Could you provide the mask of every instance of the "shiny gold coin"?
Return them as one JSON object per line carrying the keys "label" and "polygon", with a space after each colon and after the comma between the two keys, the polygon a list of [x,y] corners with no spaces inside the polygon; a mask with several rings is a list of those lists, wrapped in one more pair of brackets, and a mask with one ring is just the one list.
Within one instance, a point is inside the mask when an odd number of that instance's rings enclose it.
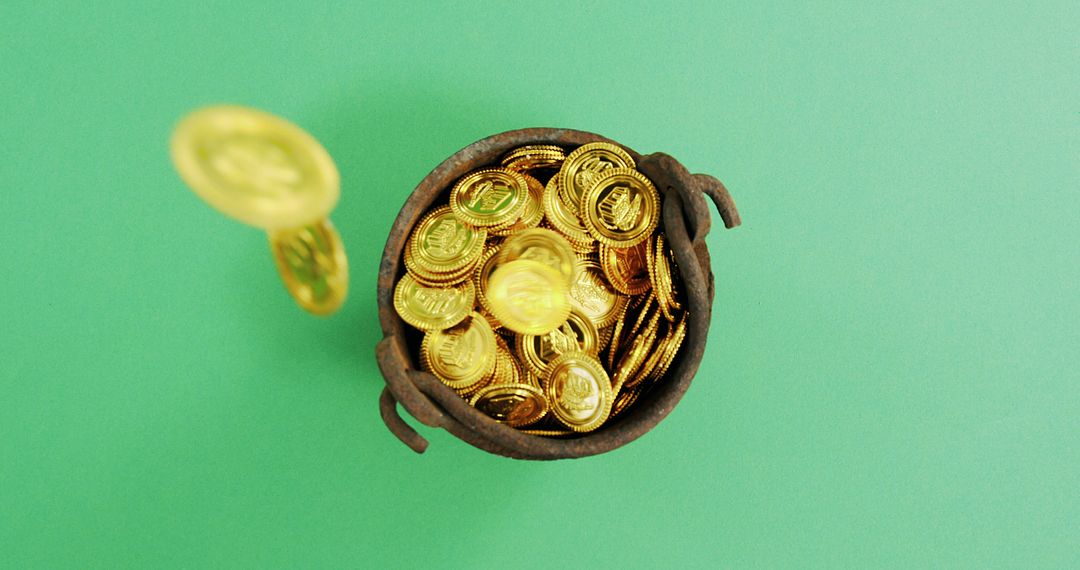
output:
{"label": "shiny gold coin", "polygon": [[594,183],[583,195],[581,205],[581,219],[590,234],[603,244],[617,248],[628,248],[648,239],[657,227],[660,213],[659,195],[654,185],[645,176],[630,168],[608,170],[595,179]]}
{"label": "shiny gold coin", "polygon": [[560,192],[572,211],[581,213],[582,197],[595,182],[598,176],[612,169],[633,169],[635,164],[631,156],[623,149],[617,145],[603,142],[597,142],[580,146],[568,155],[558,174]]}
{"label": "shiny gold coin", "polygon": [[657,366],[646,380],[650,381],[656,381],[662,378],[669,368],[677,354],[685,338],[687,330],[688,315],[684,313],[682,318],[665,340],[664,351],[664,355]]}
{"label": "shiny gold coin", "polygon": [[485,310],[490,313],[491,309],[486,295],[488,280],[491,273],[497,265],[499,252],[501,248],[501,243],[485,250],[475,268],[473,274],[473,281],[477,294],[477,299]]}
{"label": "shiny gold coin", "polygon": [[467,390],[473,385],[484,381],[491,373],[496,363],[496,344],[495,335],[485,319],[477,313],[472,313],[470,317],[455,327],[444,330],[433,330],[426,333],[421,344],[421,360],[425,368],[450,387],[456,390]]}
{"label": "shiny gold coin", "polygon": [[441,206],[427,213],[417,225],[406,244],[405,263],[411,271],[434,275],[445,274],[454,274],[475,263],[481,254],[487,235],[485,231],[468,226],[456,217],[449,206]]}
{"label": "shiny gold coin", "polygon": [[517,335],[515,339],[515,347],[526,367],[536,375],[542,377],[546,370],[548,363],[563,353],[575,351],[593,355],[598,354],[599,334],[590,319],[573,309],[564,323],[557,328],[545,334],[537,335]]}
{"label": "shiny gold coin", "polygon": [[520,259],[496,267],[489,277],[485,293],[492,313],[506,328],[521,334],[544,334],[556,328],[566,320],[570,312],[570,303],[567,285],[564,278],[555,269],[536,261]]}
{"label": "shiny gold coin", "polygon": [[540,389],[528,384],[514,383],[493,383],[481,389],[471,398],[470,403],[474,407],[499,422],[515,427],[536,423],[548,413],[548,403]]}
{"label": "shiny gold coin", "polygon": [[660,312],[655,312],[641,334],[634,337],[632,343],[618,363],[612,376],[612,390],[616,393],[625,388],[633,388],[640,379],[635,375],[648,358],[657,340],[657,331],[659,324]]}
{"label": "shiny gold coin", "polygon": [[624,249],[614,248],[599,244],[599,261],[604,273],[612,287],[618,291],[627,295],[639,295],[648,291],[652,286],[648,261],[649,257],[647,251],[652,245],[651,240],[645,240],[635,245]]}
{"label": "shiny gold coin", "polygon": [[615,397],[612,407],[611,418],[616,417],[635,403],[641,393],[639,389],[634,389],[632,390],[624,390]]}
{"label": "shiny gold coin", "polygon": [[545,391],[552,414],[561,423],[575,432],[589,432],[600,426],[608,418],[613,400],[611,381],[601,365],[593,356],[580,352],[569,352],[561,355],[549,363],[546,376]]}
{"label": "shiny gold coin", "polygon": [[543,199],[543,207],[547,221],[570,241],[572,245],[579,245],[590,246],[596,240],[585,228],[577,214],[570,210],[559,196],[557,177],[552,177],[545,188]]}
{"label": "shiny gold coin", "polygon": [[521,174],[526,180],[528,186],[527,201],[519,219],[504,228],[493,228],[489,230],[490,234],[498,236],[506,236],[522,230],[538,227],[544,216],[543,203],[544,185],[537,179],[527,174]]}
{"label": "shiny gold coin", "polygon": [[348,266],[343,243],[337,231],[328,219],[323,219],[296,229],[277,230],[269,232],[268,237],[276,266],[290,294],[301,307],[316,315],[330,315],[340,308],[346,299],[348,288]]}
{"label": "shiny gold coin", "polygon": [[661,310],[668,321],[674,321],[676,311],[680,310],[681,306],[676,299],[676,293],[668,254],[663,234],[657,234],[654,247],[650,250],[651,254],[648,258],[647,263],[653,283],[655,296]]}
{"label": "shiny gold coin", "polygon": [[498,226],[512,222],[520,217],[526,205],[529,191],[527,181],[522,174],[501,168],[488,168],[470,173],[461,178],[453,188],[450,197],[450,206],[455,215],[466,224],[476,227]]}
{"label": "shiny gold coin", "polygon": [[573,431],[563,430],[537,429],[521,429],[521,433],[535,436],[548,437],[564,437],[577,435],[577,433]]}
{"label": "shiny gold coin", "polygon": [[310,135],[291,122],[258,110],[236,106],[214,106],[198,110],[184,117],[176,127],[171,140],[171,153],[174,164],[183,179],[196,194],[221,212],[242,222],[268,230],[296,228],[312,224],[328,216],[338,200],[340,191],[339,174],[328,152]]}
{"label": "shiny gold coin", "polygon": [[503,244],[500,249],[498,264],[503,264],[520,259],[533,260],[544,264],[558,271],[568,285],[574,283],[577,276],[579,263],[574,251],[566,239],[556,232],[549,229],[538,228],[521,231],[508,238]]}
{"label": "shiny gold coin", "polygon": [[475,300],[475,290],[470,280],[453,287],[430,287],[422,284],[406,273],[395,286],[394,301],[395,309],[401,318],[407,323],[418,329],[426,331],[447,329],[461,322],[472,311]]}
{"label": "shiny gold coin", "polygon": [[579,261],[579,270],[569,289],[570,301],[571,306],[586,316],[599,328],[612,324],[622,311],[627,301],[626,297],[618,294],[609,286],[599,265],[595,260],[588,258]]}
{"label": "shiny gold coin", "polygon": [[500,163],[506,169],[522,172],[539,169],[550,168],[558,168],[566,158],[565,152],[561,147],[553,145],[529,145],[531,146],[520,147],[506,154]]}

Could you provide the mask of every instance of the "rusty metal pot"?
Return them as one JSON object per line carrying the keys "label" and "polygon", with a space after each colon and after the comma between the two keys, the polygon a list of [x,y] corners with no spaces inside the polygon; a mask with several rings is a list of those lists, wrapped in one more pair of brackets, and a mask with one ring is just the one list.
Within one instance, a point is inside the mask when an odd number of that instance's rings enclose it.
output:
{"label": "rusty metal pot", "polygon": [[701,362],[710,322],[714,289],[708,249],[704,240],[712,223],[704,196],[710,197],[728,229],[741,223],[734,203],[723,184],[708,174],[691,174],[673,157],[660,153],[641,155],[623,146],[636,162],[638,170],[650,178],[661,193],[662,208],[661,225],[677,261],[689,314],[687,333],[681,349],[665,376],[627,412],[595,431],[570,440],[527,435],[493,420],[471,406],[431,374],[419,369],[417,355],[420,336],[400,319],[393,306],[394,285],[404,273],[403,248],[415,224],[432,205],[446,195],[456,180],[468,172],[497,162],[503,154],[521,145],[554,144],[570,148],[597,141],[616,142],[596,134],[568,129],[535,128],[504,132],[475,142],[451,156],[425,177],[407,199],[392,227],[384,251],[378,277],[378,308],[384,336],[375,349],[378,363],[387,385],[380,398],[381,415],[389,430],[416,452],[423,453],[429,443],[398,415],[397,403],[424,425],[443,428],[464,441],[488,452],[514,458],[541,460],[584,457],[609,451],[639,438],[667,416],[687,390]]}

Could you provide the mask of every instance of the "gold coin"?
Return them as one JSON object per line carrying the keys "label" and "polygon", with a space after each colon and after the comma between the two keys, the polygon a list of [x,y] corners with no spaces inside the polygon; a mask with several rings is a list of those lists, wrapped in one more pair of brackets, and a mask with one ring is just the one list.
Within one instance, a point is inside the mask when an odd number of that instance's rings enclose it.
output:
{"label": "gold coin", "polygon": [[535,429],[524,429],[519,431],[522,433],[535,436],[548,437],[563,437],[576,435],[576,432],[565,430]]}
{"label": "gold coin", "polygon": [[426,333],[421,344],[421,360],[425,368],[454,390],[467,390],[473,385],[484,381],[491,373],[495,365],[496,357],[496,346],[495,335],[485,319],[477,313],[472,313],[469,318],[453,328],[442,330],[433,330]]}
{"label": "gold coin", "polygon": [[489,278],[491,273],[497,265],[498,255],[501,248],[501,244],[497,244],[489,248],[484,251],[473,272],[473,281],[477,295],[477,299],[485,310],[491,312],[490,304],[486,294]]}
{"label": "gold coin", "polygon": [[506,154],[500,163],[506,169],[522,172],[538,169],[549,168],[558,168],[566,158],[565,152],[561,147],[553,145],[530,145],[515,149]]}
{"label": "gold coin", "polygon": [[555,269],[536,261],[521,259],[497,266],[489,278],[485,293],[492,313],[506,328],[521,334],[544,334],[564,323],[571,311],[567,285],[563,277]]}
{"label": "gold coin", "polygon": [[517,383],[511,383],[491,384],[477,391],[471,399],[470,404],[496,421],[515,427],[531,424],[541,420],[548,412],[548,404],[542,392],[532,385]]}
{"label": "gold coin", "polygon": [[279,273],[292,297],[302,308],[311,313],[324,316],[334,313],[344,303],[348,289],[348,266],[343,243],[337,231],[328,219],[322,219],[312,224],[294,229],[272,231],[268,233],[270,247]]}
{"label": "gold coin", "polygon": [[665,340],[664,355],[657,366],[649,377],[648,381],[656,381],[662,378],[669,368],[678,352],[686,335],[688,316],[685,312],[682,318]]}
{"label": "gold coin", "polygon": [[599,334],[590,319],[573,309],[564,323],[557,328],[545,334],[537,335],[517,335],[514,342],[517,352],[528,369],[538,376],[543,377],[548,363],[561,354],[574,351],[581,352],[595,356],[598,350]]}
{"label": "gold coin", "polygon": [[647,251],[652,245],[651,240],[646,240],[626,249],[613,248],[602,244],[599,247],[599,260],[604,273],[612,287],[622,293],[629,295],[639,295],[648,291],[652,286],[648,261],[649,257]]}
{"label": "gold coin", "polygon": [[498,264],[503,264],[520,259],[537,261],[555,269],[564,279],[568,285],[573,284],[577,276],[579,263],[574,251],[566,239],[556,232],[548,229],[538,228],[521,231],[508,238],[501,247],[499,257]]}
{"label": "gold coin", "polygon": [[612,407],[611,418],[616,417],[632,405],[638,398],[641,392],[638,388],[631,390],[625,390],[619,393],[615,398]]}
{"label": "gold coin", "polygon": [[543,207],[547,221],[558,231],[564,235],[573,246],[582,245],[589,246],[596,241],[581,222],[580,218],[574,212],[570,210],[559,196],[557,177],[552,177],[545,188],[543,199]]}
{"label": "gold coin", "polygon": [[526,174],[522,174],[528,184],[528,190],[526,204],[519,219],[504,228],[490,228],[489,235],[502,236],[510,235],[518,231],[537,227],[544,217],[543,204],[544,185],[538,179]]}
{"label": "gold coin", "polygon": [[397,312],[405,322],[420,330],[442,330],[460,323],[472,310],[475,298],[475,289],[469,280],[455,287],[431,287],[422,284],[406,273],[398,282],[395,288],[394,303]]}
{"label": "gold coin", "polygon": [[633,388],[639,379],[635,375],[647,359],[656,342],[660,313],[655,311],[652,317],[640,335],[633,337],[633,341],[618,363],[612,376],[613,386],[613,392],[617,393],[624,388]]}
{"label": "gold coin", "polygon": [[650,250],[652,254],[648,259],[647,263],[653,283],[655,296],[661,310],[668,321],[674,321],[676,311],[682,309],[676,298],[671,268],[663,234],[657,234],[655,242],[655,247]]}
{"label": "gold coin", "polygon": [[457,218],[448,206],[441,206],[431,211],[419,222],[406,245],[405,261],[410,270],[434,274],[453,274],[474,263],[481,255],[487,235],[485,231],[470,227]]}
{"label": "gold coin", "polygon": [[512,222],[519,218],[526,204],[529,191],[527,181],[522,174],[501,168],[490,168],[472,172],[461,178],[453,188],[450,197],[450,206],[456,216],[465,223],[477,227],[498,226]]}
{"label": "gold coin", "polygon": [[291,122],[258,110],[236,106],[214,106],[198,110],[184,117],[176,127],[171,140],[171,153],[174,164],[183,179],[196,194],[221,212],[242,222],[268,230],[295,228],[311,224],[327,216],[338,201],[340,190],[339,174],[328,152],[310,135]]}
{"label": "gold coin", "polygon": [[613,399],[611,381],[601,365],[593,356],[580,352],[569,352],[561,355],[549,363],[546,376],[545,391],[551,411],[557,420],[575,432],[586,432],[594,430],[606,420],[610,412]]}
{"label": "gold coin", "polygon": [[590,258],[579,260],[579,270],[569,289],[570,300],[571,306],[589,318],[598,328],[607,326],[613,323],[619,316],[627,302],[627,298],[616,293],[608,284],[598,263]]}
{"label": "gold coin", "polygon": [[631,156],[623,149],[617,145],[604,142],[588,143],[577,148],[568,155],[558,174],[560,191],[563,195],[564,200],[573,212],[581,212],[580,206],[583,196],[594,183],[598,176],[612,169],[633,169],[635,164]]}
{"label": "gold coin", "polygon": [[617,248],[628,248],[649,238],[658,225],[660,210],[659,195],[654,184],[634,169],[609,169],[599,176],[583,196],[581,204],[581,218],[589,233],[603,244]]}

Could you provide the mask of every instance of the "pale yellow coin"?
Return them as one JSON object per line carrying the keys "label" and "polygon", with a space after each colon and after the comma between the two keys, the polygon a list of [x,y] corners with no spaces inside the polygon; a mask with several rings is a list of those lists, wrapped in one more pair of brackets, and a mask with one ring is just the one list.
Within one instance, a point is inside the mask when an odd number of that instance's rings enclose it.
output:
{"label": "pale yellow coin", "polygon": [[217,106],[200,109],[183,118],[174,131],[171,141],[172,159],[181,176],[194,192],[219,211],[242,222],[269,230],[301,227],[326,217],[337,203],[340,191],[339,174],[329,154],[312,136],[288,121],[258,110],[236,106]]}
{"label": "pale yellow coin", "polygon": [[508,329],[521,334],[545,334],[555,329],[567,319],[571,309],[567,284],[564,277],[556,270],[540,262],[523,259],[518,259],[497,267],[490,275],[485,292],[492,314]]}
{"label": "pale yellow coin", "polygon": [[279,230],[267,233],[277,268],[290,294],[301,307],[314,314],[324,316],[334,313],[345,301],[348,289],[348,266],[343,243],[337,231],[327,218],[297,229]]}

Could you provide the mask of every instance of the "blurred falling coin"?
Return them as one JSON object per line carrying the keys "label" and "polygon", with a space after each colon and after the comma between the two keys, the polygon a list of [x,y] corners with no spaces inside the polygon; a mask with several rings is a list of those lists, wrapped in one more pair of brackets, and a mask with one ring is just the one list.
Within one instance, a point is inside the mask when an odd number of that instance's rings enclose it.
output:
{"label": "blurred falling coin", "polygon": [[343,244],[339,234],[327,218],[297,229],[277,230],[269,233],[270,245],[278,271],[293,299],[305,310],[316,315],[330,315],[340,308],[346,299],[348,287],[348,266]]}
{"label": "blurred falling coin", "polygon": [[340,176],[328,152],[315,138],[289,121],[252,108],[224,105],[196,110],[182,119],[175,129],[170,142],[171,155],[177,171],[193,192],[222,213],[241,222],[266,230],[277,268],[290,294],[299,305],[310,313],[325,316],[334,313],[346,299],[348,284],[348,266],[342,239],[327,217],[337,203],[340,193]]}

